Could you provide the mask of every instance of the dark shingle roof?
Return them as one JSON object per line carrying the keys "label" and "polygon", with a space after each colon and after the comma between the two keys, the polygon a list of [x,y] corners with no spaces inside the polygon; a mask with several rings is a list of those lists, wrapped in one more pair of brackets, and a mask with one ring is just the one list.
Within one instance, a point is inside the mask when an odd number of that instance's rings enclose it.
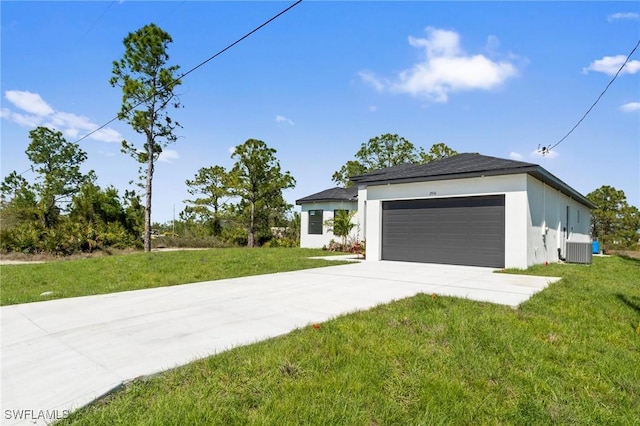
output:
{"label": "dark shingle roof", "polygon": [[526,169],[539,167],[537,165],[530,163],[481,155],[473,153],[464,153],[420,165],[407,163],[378,170],[358,176],[353,177],[352,181],[357,184],[370,183],[388,183],[401,180],[434,180],[449,179],[457,177],[471,177],[486,174],[494,175],[526,172]]}
{"label": "dark shingle roof", "polygon": [[358,188],[354,186],[347,188],[343,188],[337,187],[325,190],[305,197],[300,199],[296,200],[296,204],[299,205],[305,203],[328,201],[357,201]]}
{"label": "dark shingle roof", "polygon": [[464,153],[420,165],[407,163],[373,171],[362,175],[356,176],[351,179],[355,186],[443,180],[526,173],[534,177],[570,197],[591,208],[596,208],[588,199],[555,176],[537,164],[482,155],[475,153]]}

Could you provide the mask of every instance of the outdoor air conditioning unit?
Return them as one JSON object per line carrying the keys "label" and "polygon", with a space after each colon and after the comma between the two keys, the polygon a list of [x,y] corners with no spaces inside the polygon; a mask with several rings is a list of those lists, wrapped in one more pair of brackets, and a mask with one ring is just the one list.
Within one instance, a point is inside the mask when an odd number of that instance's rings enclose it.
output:
{"label": "outdoor air conditioning unit", "polygon": [[568,242],[566,244],[566,262],[571,263],[592,264],[592,243]]}

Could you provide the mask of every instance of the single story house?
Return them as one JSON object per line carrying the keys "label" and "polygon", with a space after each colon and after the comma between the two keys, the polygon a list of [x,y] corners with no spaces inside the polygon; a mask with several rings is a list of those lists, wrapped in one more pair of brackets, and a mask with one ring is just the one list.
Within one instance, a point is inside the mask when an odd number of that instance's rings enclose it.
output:
{"label": "single story house", "polygon": [[581,194],[540,166],[532,163],[486,156],[475,153],[465,153],[420,165],[405,163],[351,178],[354,186],[350,188],[334,188],[296,200],[301,207],[301,247],[321,247],[333,238],[322,224],[339,209],[357,210],[354,238],[366,241],[367,261],[388,260],[482,266],[498,268],[526,268],[530,265],[561,260],[567,256],[568,243],[591,243],[590,230],[591,209],[596,207]]}

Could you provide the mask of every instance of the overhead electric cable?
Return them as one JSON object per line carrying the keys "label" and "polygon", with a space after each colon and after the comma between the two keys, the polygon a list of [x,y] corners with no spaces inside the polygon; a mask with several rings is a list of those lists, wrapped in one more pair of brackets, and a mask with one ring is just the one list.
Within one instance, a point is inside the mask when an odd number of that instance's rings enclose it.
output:
{"label": "overhead electric cable", "polygon": [[[76,43],[77,44],[90,32],[101,19],[107,12],[116,2],[116,0],[112,0],[109,4],[103,11],[100,16],[96,19],[79,39]],[[183,0],[168,13],[167,16],[173,16],[175,12],[186,0]],[[159,20],[161,21],[164,20],[164,17]]]}
{"label": "overhead electric cable", "polygon": [[76,44],[78,44],[85,37],[86,37],[93,28],[101,19],[106,13],[116,2],[115,0],[110,2],[100,15],[89,27],[81,37],[77,40]]}
{"label": "overhead electric cable", "polygon": [[[217,57],[241,42],[266,26],[302,2],[302,0],[297,0],[297,1],[249,32],[208,58],[181,75],[181,76],[173,80],[174,83],[180,80],[199,68]],[[94,130],[80,138],[74,143],[78,143],[99,131],[118,119],[118,115]],[[132,111],[150,98],[148,98],[131,107],[127,112],[128,113]]]}
{"label": "overhead electric cable", "polygon": [[21,173],[18,174],[18,176],[21,176],[27,172],[30,171],[34,172],[33,165],[30,166],[30,167]]}
{"label": "overhead electric cable", "polygon": [[180,80],[181,79],[207,63],[223,53],[233,47],[264,27],[302,2],[302,0],[297,0],[296,2],[285,9],[248,33],[215,54],[199,64],[192,68],[188,71],[182,74],[182,76],[174,81]]}
{"label": "overhead electric cable", "polygon": [[553,145],[548,147],[542,147],[542,154],[545,155],[565,140],[568,136],[572,134],[575,129],[580,125],[587,116],[600,100],[621,72],[637,49],[640,45],[640,38],[635,46],[627,56],[625,60],[611,80],[600,94],[595,101],[578,121],[571,129],[568,133],[557,142]]}

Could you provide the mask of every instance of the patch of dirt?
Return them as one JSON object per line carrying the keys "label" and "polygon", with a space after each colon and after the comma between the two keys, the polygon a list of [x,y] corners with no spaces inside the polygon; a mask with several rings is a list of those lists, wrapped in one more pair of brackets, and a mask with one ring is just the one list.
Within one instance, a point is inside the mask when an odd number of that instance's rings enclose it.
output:
{"label": "patch of dirt", "polygon": [[633,251],[613,250],[607,250],[607,254],[623,256],[635,259],[640,259],[640,251]]}
{"label": "patch of dirt", "polygon": [[156,252],[179,251],[192,251],[207,250],[210,248],[182,248],[176,247],[178,248],[164,247],[161,247],[157,248],[152,248],[152,252]]}
{"label": "patch of dirt", "polygon": [[11,252],[12,253],[0,253],[0,265],[19,264],[40,263],[56,261],[74,260],[108,256],[119,254],[127,254],[140,252],[138,250],[128,249],[126,250],[113,250],[108,252],[98,251],[91,253],[81,253],[65,256],[59,256],[48,254],[31,254]]}
{"label": "patch of dirt", "polygon": [[32,255],[21,253],[4,253],[0,255],[0,265],[8,265],[29,264],[33,264],[44,263],[48,261],[57,260],[54,256],[36,254],[38,255]]}
{"label": "patch of dirt", "polygon": [[[83,259],[116,255],[123,255],[135,253],[141,253],[141,250],[131,249],[126,249],[124,250],[111,250],[107,252],[102,251],[98,251],[91,253],[82,253],[66,256],[58,256],[47,254],[4,253],[0,253],[0,265],[33,264],[57,261],[61,261]],[[175,251],[186,250],[207,250],[203,248],[153,248],[153,252]]]}
{"label": "patch of dirt", "polygon": [[28,261],[12,260],[0,259],[0,265],[10,265],[31,264],[36,264],[45,263],[45,261],[33,260]]}

